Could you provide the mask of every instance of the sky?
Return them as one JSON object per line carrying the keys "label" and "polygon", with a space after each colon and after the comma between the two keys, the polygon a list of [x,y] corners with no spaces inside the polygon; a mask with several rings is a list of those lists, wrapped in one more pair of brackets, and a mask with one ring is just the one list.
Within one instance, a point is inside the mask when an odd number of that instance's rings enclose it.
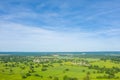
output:
{"label": "sky", "polygon": [[120,0],[0,0],[0,51],[12,51],[25,52],[23,51],[30,52],[50,52],[48,51],[57,52],[66,52],[93,51],[120,51]]}

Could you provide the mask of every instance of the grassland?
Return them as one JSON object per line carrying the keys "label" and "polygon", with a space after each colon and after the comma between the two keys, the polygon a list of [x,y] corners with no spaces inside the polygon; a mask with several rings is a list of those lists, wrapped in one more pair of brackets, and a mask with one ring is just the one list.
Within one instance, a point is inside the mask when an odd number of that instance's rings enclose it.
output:
{"label": "grassland", "polygon": [[58,56],[51,55],[47,55],[49,56],[0,56],[0,80],[120,80],[120,67],[119,56],[102,57],[96,56],[98,57],[92,56],[94,57],[88,57],[82,56],[81,58],[81,55],[77,56],[72,56],[66,55],[68,56],[64,56],[56,55]]}

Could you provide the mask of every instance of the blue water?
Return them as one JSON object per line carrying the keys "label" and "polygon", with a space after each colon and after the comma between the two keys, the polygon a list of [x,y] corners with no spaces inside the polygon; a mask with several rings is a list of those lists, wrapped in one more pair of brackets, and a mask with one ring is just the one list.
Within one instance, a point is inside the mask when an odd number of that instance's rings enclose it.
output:
{"label": "blue water", "polygon": [[112,55],[112,54],[116,55],[120,55],[120,51],[116,51],[106,52],[108,51],[104,52],[100,51],[102,52],[0,52],[0,54],[4,54],[15,55],[30,56],[35,56],[46,55],[59,54],[60,55],[73,54],[77,55],[82,54],[87,54],[92,55],[90,54],[99,55]]}

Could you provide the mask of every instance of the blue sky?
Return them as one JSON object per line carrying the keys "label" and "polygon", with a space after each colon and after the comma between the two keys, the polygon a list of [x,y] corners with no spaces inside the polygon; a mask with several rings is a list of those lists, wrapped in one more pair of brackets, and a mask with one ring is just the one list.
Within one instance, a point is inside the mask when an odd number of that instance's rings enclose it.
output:
{"label": "blue sky", "polygon": [[0,0],[0,51],[120,51],[120,0]]}

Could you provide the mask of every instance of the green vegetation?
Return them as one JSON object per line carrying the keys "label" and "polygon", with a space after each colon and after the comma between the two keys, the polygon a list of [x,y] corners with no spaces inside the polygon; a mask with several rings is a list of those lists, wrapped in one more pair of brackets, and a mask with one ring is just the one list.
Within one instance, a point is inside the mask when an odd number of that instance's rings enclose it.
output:
{"label": "green vegetation", "polygon": [[120,56],[114,56],[96,55],[48,55],[46,56],[0,56],[0,80],[120,80]]}

